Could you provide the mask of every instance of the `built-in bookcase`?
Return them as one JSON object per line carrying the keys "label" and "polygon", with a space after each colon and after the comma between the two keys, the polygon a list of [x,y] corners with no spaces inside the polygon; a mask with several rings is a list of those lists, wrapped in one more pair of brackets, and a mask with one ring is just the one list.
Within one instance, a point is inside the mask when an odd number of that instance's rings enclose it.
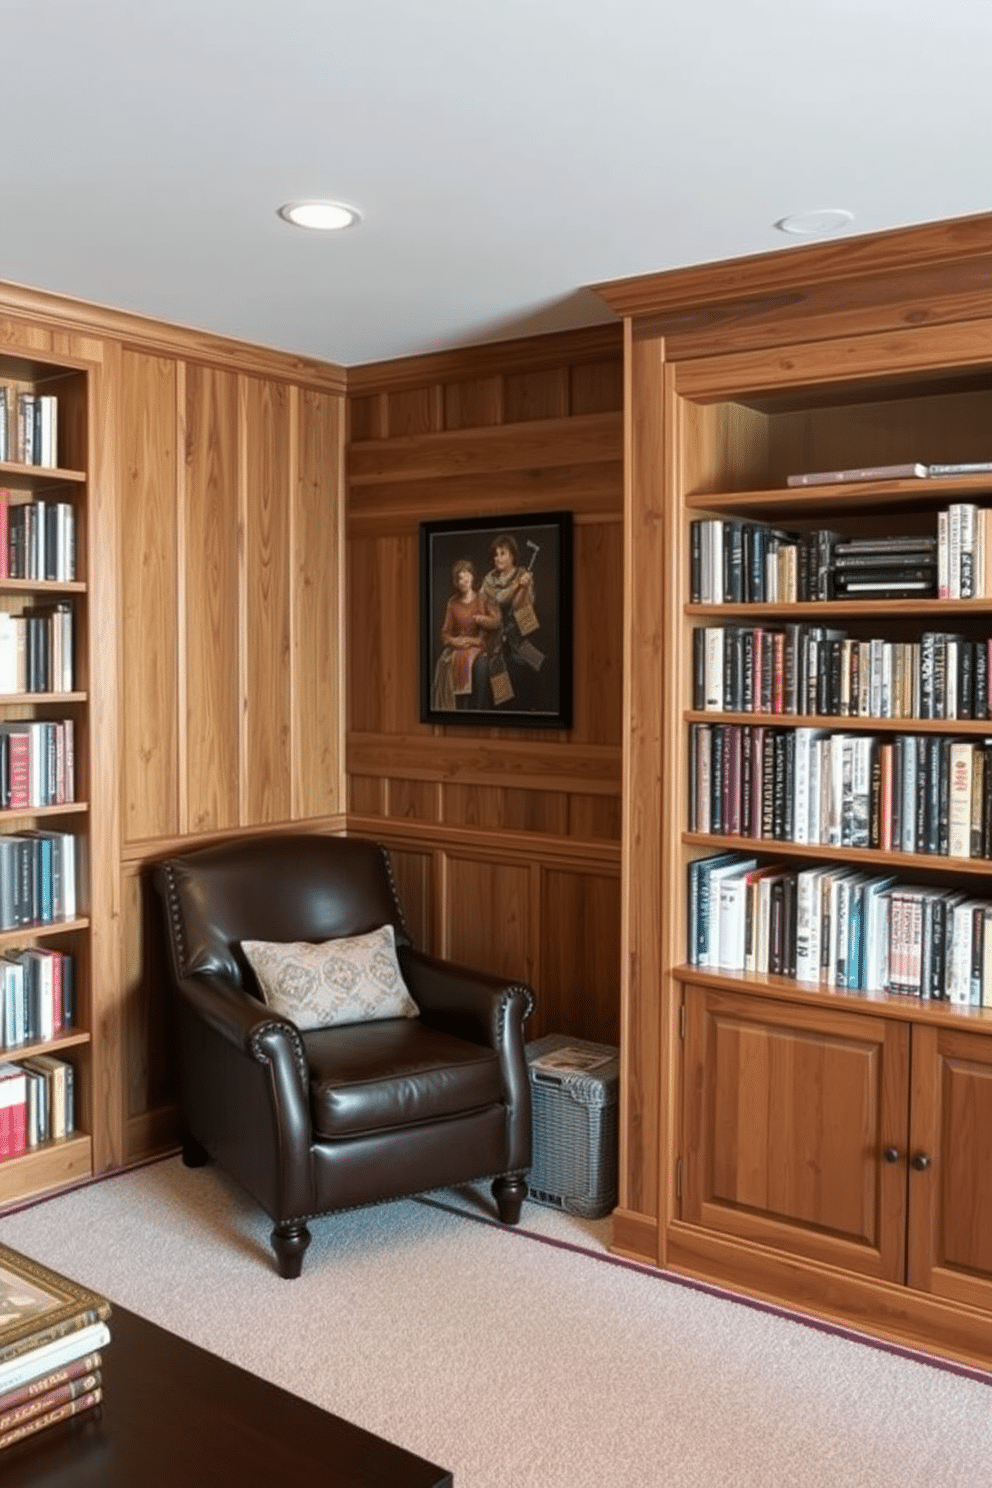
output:
{"label": "built-in bookcase", "polygon": [[[69,1065],[73,1129],[55,1138],[43,1127],[23,1152],[0,1163],[0,1181],[6,1197],[53,1188],[92,1172],[92,1037],[91,938],[88,911],[89,833],[88,523],[91,456],[89,369],[55,360],[0,356],[0,383],[8,416],[0,470],[0,678],[0,955],[10,959],[40,949],[58,952],[53,1006],[46,986],[44,1007],[25,998],[21,1019],[0,1020],[0,1060],[25,1070],[37,1056]],[[25,427],[35,408],[33,438]]]}
{"label": "built-in bookcase", "polygon": [[[699,524],[754,525],[786,534],[797,555],[819,552],[814,533],[834,533],[831,541],[902,536],[923,547],[952,506],[992,508],[989,474],[788,484],[799,473],[988,461],[992,458],[992,321],[979,290],[992,260],[992,218],[634,279],[601,291],[627,319],[627,688],[621,1192],[613,1243],[624,1253],[975,1362],[991,1363],[992,1213],[992,1007],[968,1005],[911,994],[907,968],[882,988],[801,975],[796,946],[767,966],[702,964],[690,928],[698,925],[699,863],[721,854],[753,863],[752,897],[773,879],[794,884],[791,912],[798,926],[798,887],[818,871],[849,889],[869,879],[920,899],[992,902],[992,841],[949,834],[951,797],[927,802],[926,835],[872,833],[870,783],[855,818],[831,822],[818,842],[788,814],[773,770],[771,820],[753,808],[746,836],[740,799],[718,825],[700,807],[700,738],[715,727],[775,736],[783,770],[812,736],[843,735],[850,759],[901,753],[932,770],[950,738],[984,772],[990,716],[928,716],[920,696],[924,638],[956,636],[987,670],[992,600],[940,598],[928,591],[896,598],[819,596],[816,587],[716,599],[698,583]],[[851,710],[851,680],[818,690],[823,655],[800,687],[793,671],[756,714],[753,694],[731,684],[716,706],[700,675],[702,631],[755,632],[796,636],[819,627],[863,658],[887,649],[890,690],[898,667],[898,701]],[[725,894],[731,926],[736,895]]]}

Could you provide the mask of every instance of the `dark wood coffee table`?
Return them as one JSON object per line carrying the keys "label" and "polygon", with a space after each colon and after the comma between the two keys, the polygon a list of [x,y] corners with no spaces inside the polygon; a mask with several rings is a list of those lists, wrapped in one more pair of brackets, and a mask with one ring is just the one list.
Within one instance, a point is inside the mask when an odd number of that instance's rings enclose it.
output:
{"label": "dark wood coffee table", "polygon": [[59,1424],[0,1453],[0,1480],[5,1488],[187,1488],[279,1488],[290,1484],[311,1488],[454,1488],[451,1473],[319,1408],[115,1305],[110,1320],[112,1339],[104,1351],[104,1402],[89,1416]]}

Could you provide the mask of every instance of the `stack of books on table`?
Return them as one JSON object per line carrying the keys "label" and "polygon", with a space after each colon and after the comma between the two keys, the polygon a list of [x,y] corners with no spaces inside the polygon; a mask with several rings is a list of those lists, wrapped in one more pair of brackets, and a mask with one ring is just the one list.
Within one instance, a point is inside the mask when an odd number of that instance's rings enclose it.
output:
{"label": "stack of books on table", "polygon": [[938,593],[938,537],[922,535],[910,536],[855,538],[835,541],[832,549],[830,572],[831,596],[836,599],[936,598]]}
{"label": "stack of books on table", "polygon": [[59,1423],[96,1410],[102,1398],[102,1351],[110,1341],[110,1303],[106,1298],[4,1245],[0,1245],[0,1450]]}

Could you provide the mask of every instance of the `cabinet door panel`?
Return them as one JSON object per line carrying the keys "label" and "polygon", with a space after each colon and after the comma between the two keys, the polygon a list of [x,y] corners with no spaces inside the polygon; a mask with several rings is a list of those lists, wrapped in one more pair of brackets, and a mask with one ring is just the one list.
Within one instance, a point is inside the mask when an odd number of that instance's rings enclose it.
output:
{"label": "cabinet door panel", "polygon": [[937,1027],[915,1027],[913,1035],[913,1085],[911,1157],[928,1159],[925,1167],[909,1166],[909,1282],[936,1295],[992,1309],[992,1039],[978,1034]]}
{"label": "cabinet door panel", "polygon": [[[892,1281],[904,1279],[909,1030],[885,1019],[778,1003],[750,996],[687,986],[686,1004],[683,1220]],[[901,1159],[888,1163],[882,1154],[891,1147]]]}

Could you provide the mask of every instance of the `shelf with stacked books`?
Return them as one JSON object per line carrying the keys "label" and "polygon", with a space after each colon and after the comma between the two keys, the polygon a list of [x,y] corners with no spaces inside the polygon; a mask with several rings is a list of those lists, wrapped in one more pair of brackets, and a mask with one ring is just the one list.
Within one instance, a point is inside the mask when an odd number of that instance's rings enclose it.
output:
{"label": "shelf with stacked books", "polygon": [[91,422],[88,369],[45,359],[0,357],[0,1161],[5,1197],[17,1198],[64,1184],[92,1172],[90,923],[86,909],[89,846],[88,499]]}

